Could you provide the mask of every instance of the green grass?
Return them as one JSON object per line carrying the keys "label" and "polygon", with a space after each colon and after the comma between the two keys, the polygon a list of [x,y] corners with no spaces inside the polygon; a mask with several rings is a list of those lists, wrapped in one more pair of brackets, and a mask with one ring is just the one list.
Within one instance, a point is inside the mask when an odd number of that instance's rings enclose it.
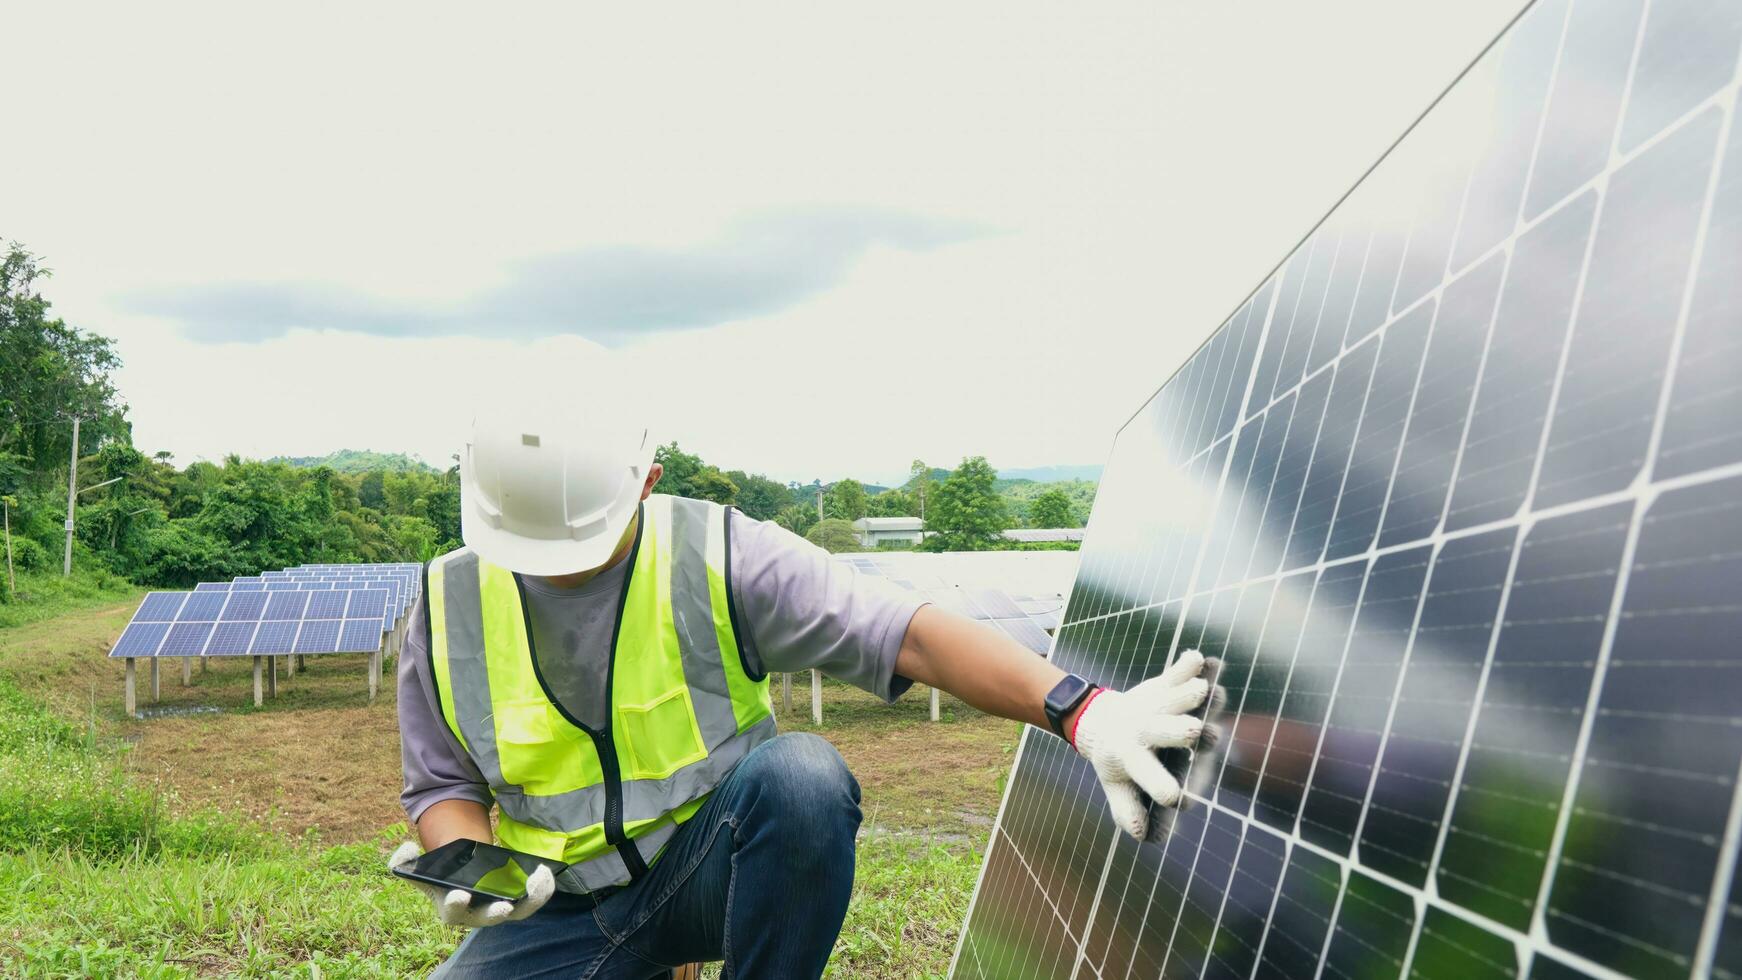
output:
{"label": "green grass", "polygon": [[[403,825],[385,828],[376,839],[340,846],[323,846],[313,834],[287,839],[246,818],[205,808],[171,814],[164,798],[129,774],[129,751],[81,692],[90,670],[104,668],[101,653],[116,614],[73,613],[129,601],[138,590],[75,580],[63,591],[37,585],[25,629],[0,634],[0,977],[312,977],[381,977],[424,975],[451,952],[462,934],[439,925],[425,897],[385,872],[384,855],[407,833]],[[883,789],[866,797],[866,831],[859,844],[855,893],[828,975],[875,979],[944,976],[975,877],[1002,768],[1018,728],[946,701],[948,722],[934,728],[924,718],[924,691],[892,710],[859,693],[830,684],[821,731],[853,755],[863,782]],[[1003,761],[948,768],[956,746]],[[43,623],[43,610],[59,611],[66,619]],[[788,729],[813,728],[792,718]],[[803,704],[809,687],[793,692]]]}
{"label": "green grass", "polygon": [[142,594],[142,589],[107,571],[76,568],[72,576],[64,578],[58,572],[16,573],[16,594],[8,592],[4,566],[0,562],[0,629],[24,625],[95,607],[127,602]]}
{"label": "green grass", "polygon": [[446,956],[458,937],[437,923],[427,900],[384,871],[381,846],[367,843],[319,850],[287,842],[267,843],[254,856],[161,854],[103,861],[65,850],[0,854],[0,972],[13,977],[191,977],[196,976],[309,977],[311,962],[327,977],[396,977],[425,974]]}

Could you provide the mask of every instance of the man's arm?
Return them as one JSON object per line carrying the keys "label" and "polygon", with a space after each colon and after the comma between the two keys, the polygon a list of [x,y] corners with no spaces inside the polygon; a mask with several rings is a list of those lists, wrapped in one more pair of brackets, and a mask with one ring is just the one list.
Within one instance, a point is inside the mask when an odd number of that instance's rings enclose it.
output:
{"label": "man's arm", "polygon": [[[1091,763],[1103,788],[1116,823],[1136,840],[1155,839],[1166,822],[1152,819],[1151,803],[1169,807],[1183,800],[1182,786],[1157,755],[1157,750],[1196,747],[1205,729],[1205,721],[1191,713],[1208,700],[1219,664],[1207,662],[1196,650],[1187,650],[1164,672],[1126,691],[1096,690],[1063,719],[1062,729],[1073,748]],[[899,674],[949,692],[981,710],[1051,730],[1043,710],[1046,696],[1065,673],[998,631],[929,604],[914,613],[898,651],[895,668]]]}
{"label": "man's arm", "polygon": [[424,810],[416,823],[417,834],[425,851],[433,850],[454,840],[465,838],[487,843],[493,843],[493,833],[487,809],[484,805],[468,799],[450,798],[434,803]]}
{"label": "man's arm", "polygon": [[431,679],[427,676],[427,638],[423,620],[422,599],[413,606],[408,633],[400,658],[397,681],[397,707],[402,750],[403,790],[400,798],[409,822],[415,825],[426,850],[463,836],[490,843],[492,839],[488,811],[493,798],[484,777],[444,723]]}
{"label": "man's arm", "polygon": [[[982,711],[1051,730],[1044,713],[1044,698],[1067,674],[1000,631],[929,604],[921,607],[910,621],[896,660],[896,672],[903,677],[944,690]],[[1070,732],[1083,706],[1079,705],[1065,721],[1065,732]]]}

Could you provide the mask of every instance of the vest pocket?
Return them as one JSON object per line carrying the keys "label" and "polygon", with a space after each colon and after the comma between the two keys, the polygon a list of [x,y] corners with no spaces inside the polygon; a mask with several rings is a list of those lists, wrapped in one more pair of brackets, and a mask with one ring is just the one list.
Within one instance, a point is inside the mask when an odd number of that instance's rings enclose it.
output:
{"label": "vest pocket", "polygon": [[499,703],[495,706],[495,727],[500,769],[506,783],[523,787],[528,792],[539,794],[548,792],[553,773],[552,765],[558,746],[551,722],[548,702],[541,698]]}
{"label": "vest pocket", "polygon": [[547,700],[539,699],[496,704],[496,728],[498,742],[520,745],[536,745],[551,741],[554,737],[550,721]]}
{"label": "vest pocket", "polygon": [[629,764],[626,776],[632,779],[661,779],[688,765],[706,758],[707,752],[701,737],[688,688],[679,687],[643,704],[622,704],[618,706],[619,733],[626,745]]}

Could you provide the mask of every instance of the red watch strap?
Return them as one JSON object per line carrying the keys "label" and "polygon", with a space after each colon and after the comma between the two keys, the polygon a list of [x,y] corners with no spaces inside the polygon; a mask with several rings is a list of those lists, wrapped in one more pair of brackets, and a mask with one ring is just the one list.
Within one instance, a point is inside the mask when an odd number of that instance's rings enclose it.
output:
{"label": "red watch strap", "polygon": [[1068,741],[1072,748],[1076,750],[1076,732],[1081,720],[1095,699],[1107,689],[1099,687],[1091,692],[1078,711],[1068,734]]}

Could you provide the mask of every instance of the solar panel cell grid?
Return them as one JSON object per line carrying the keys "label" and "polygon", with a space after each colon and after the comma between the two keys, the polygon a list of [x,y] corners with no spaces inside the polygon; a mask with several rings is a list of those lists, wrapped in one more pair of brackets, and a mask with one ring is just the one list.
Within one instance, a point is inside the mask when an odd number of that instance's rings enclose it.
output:
{"label": "solar panel cell grid", "polygon": [[307,607],[310,593],[299,591],[288,591],[269,595],[268,602],[262,615],[263,620],[301,620]]}
{"label": "solar panel cell grid", "polygon": [[320,591],[312,593],[304,616],[308,620],[343,619],[350,596],[349,591]]}
{"label": "solar panel cell grid", "polygon": [[[1541,0],[1127,424],[1116,438],[1052,659],[1099,682],[1126,687],[1192,646],[1223,656],[1229,700],[1220,749],[1166,762],[1184,774],[1193,801],[1161,839],[1139,846],[1113,829],[1092,771],[1055,737],[1026,731],[953,968],[959,977],[1742,977],[1742,798],[1742,600],[1742,276],[1742,128],[1732,122],[1742,23],[1735,5],[1698,0]],[[1156,500],[1203,502],[1162,514]]]}
{"label": "solar panel cell grid", "polygon": [[222,621],[258,621],[267,604],[267,594],[263,592],[243,592],[241,593],[232,593],[220,616]]}
{"label": "solar panel cell grid", "polygon": [[179,610],[189,593],[183,592],[153,592],[146,596],[134,618],[135,622],[167,622],[174,621]]}
{"label": "solar panel cell grid", "polygon": [[122,657],[141,657],[154,655],[170,629],[170,624],[161,622],[136,622],[127,627],[111,651],[111,656]]}
{"label": "solar panel cell grid", "polygon": [[379,619],[349,619],[344,622],[338,643],[338,652],[371,652],[380,648],[383,631]]}
{"label": "solar panel cell grid", "polygon": [[341,620],[331,620],[309,619],[303,622],[295,643],[294,652],[305,654],[334,653],[337,649],[341,628]]}
{"label": "solar panel cell grid", "polygon": [[177,615],[177,620],[181,622],[202,621],[215,621],[229,598],[228,592],[196,592],[189,595]]}
{"label": "solar panel cell grid", "polygon": [[205,656],[237,656],[249,654],[255,633],[259,624],[255,621],[230,621],[217,623],[204,652]]}
{"label": "solar panel cell grid", "polygon": [[351,619],[370,618],[378,619],[386,614],[387,596],[386,590],[374,589],[358,589],[349,593],[349,602],[346,608],[346,617]]}
{"label": "solar panel cell grid", "polygon": [[212,622],[178,622],[172,626],[157,652],[158,656],[196,656],[201,654],[214,626]]}
{"label": "solar panel cell grid", "polygon": [[287,654],[293,652],[300,623],[293,620],[287,621],[265,621],[260,624],[248,652],[253,655],[268,655]]}

